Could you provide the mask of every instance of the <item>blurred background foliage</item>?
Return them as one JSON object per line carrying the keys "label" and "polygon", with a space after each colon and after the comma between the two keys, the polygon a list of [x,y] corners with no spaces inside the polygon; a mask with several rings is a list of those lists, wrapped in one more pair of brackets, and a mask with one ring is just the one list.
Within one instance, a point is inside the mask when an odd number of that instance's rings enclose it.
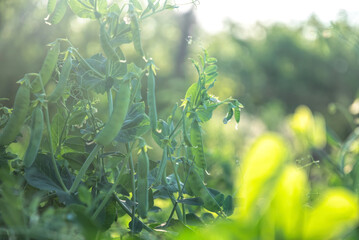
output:
{"label": "blurred background foliage", "polygon": [[[174,104],[183,99],[186,90],[197,78],[189,58],[197,55],[203,47],[208,49],[210,55],[218,59],[219,75],[213,94],[222,99],[229,96],[239,99],[245,106],[240,125],[222,123],[225,109],[215,115],[213,119],[206,124],[205,141],[210,175],[207,183],[226,193],[233,192],[233,169],[240,161],[245,148],[258,136],[267,130],[279,131],[289,137],[287,116],[293,113],[298,106],[303,104],[325,117],[327,129],[337,134],[338,139],[345,139],[355,126],[354,118],[355,112],[348,110],[358,94],[359,80],[359,68],[358,27],[350,24],[344,12],[332,25],[325,25],[313,16],[308,21],[298,25],[286,25],[281,23],[269,25],[258,23],[250,28],[246,28],[237,23],[228,22],[222,32],[211,34],[203,32],[196,21],[195,11],[191,10],[187,12],[167,11],[142,23],[142,38],[146,54],[152,57],[159,68],[156,90],[159,116],[163,118],[169,115]],[[55,26],[48,26],[43,19],[46,17],[46,1],[26,0],[1,0],[0,8],[0,96],[11,100],[2,102],[5,106],[11,107],[17,87],[16,81],[22,78],[25,73],[39,71],[47,51],[45,45],[59,38],[67,37],[77,48],[83,56],[88,57],[100,51],[97,25],[75,17],[70,10],[61,23]],[[124,49],[129,61],[139,62],[131,45]]]}

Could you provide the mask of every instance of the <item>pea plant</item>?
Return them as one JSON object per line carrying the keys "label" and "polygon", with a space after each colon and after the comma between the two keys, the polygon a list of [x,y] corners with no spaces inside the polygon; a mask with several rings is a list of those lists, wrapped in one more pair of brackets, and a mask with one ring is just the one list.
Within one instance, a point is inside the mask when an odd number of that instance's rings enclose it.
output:
{"label": "pea plant", "polygon": [[[214,110],[224,104],[229,110],[223,121],[226,123],[233,118],[239,123],[242,104],[235,99],[220,100],[208,92],[215,84],[217,74],[216,60],[204,50],[197,60],[191,60],[199,78],[188,89],[181,104],[176,104],[167,119],[159,119],[157,115],[155,87],[158,69],[153,60],[142,47],[140,26],[142,21],[158,13],[176,6],[165,1],[148,0],[146,4],[133,0],[126,2],[99,0],[48,0],[49,24],[59,24],[69,7],[78,17],[91,19],[93,24],[99,24],[99,39],[103,52],[86,59],[68,39],[57,39],[49,44],[50,48],[39,72],[26,74],[19,82],[20,86],[16,95],[13,109],[2,108],[0,140],[1,191],[0,196],[0,238],[23,239],[91,239],[111,238],[111,232],[119,228],[120,234],[139,234],[146,237],[158,236],[164,232],[175,234],[178,229],[189,229],[192,221],[202,221],[204,217],[225,218],[233,213],[233,198],[207,186],[204,182],[207,169],[202,124],[210,119]],[[142,61],[138,65],[126,59],[126,52],[122,50],[124,44],[131,44]],[[156,205],[159,199],[168,201],[171,207],[166,210]],[[160,160],[152,157],[154,149],[163,153]],[[147,89],[146,99],[140,92],[146,85]],[[99,98],[107,103],[100,105]],[[49,84],[56,85],[52,90]],[[108,109],[100,109],[105,105]]]}

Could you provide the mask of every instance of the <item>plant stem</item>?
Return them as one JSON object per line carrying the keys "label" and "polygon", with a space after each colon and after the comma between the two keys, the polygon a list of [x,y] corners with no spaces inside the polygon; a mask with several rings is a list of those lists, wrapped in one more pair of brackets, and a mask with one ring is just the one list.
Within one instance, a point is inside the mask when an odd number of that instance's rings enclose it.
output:
{"label": "plant stem", "polygon": [[[135,177],[135,173],[133,160],[132,155],[132,147],[131,149],[128,143],[126,143],[126,149],[129,156],[128,160],[129,160],[130,169],[131,177],[132,189],[132,193],[133,201],[136,202],[136,194]],[[135,220],[135,215],[136,205],[134,204],[132,208],[132,224],[131,229],[133,233],[134,231]]]}
{"label": "plant stem", "polygon": [[[115,193],[113,193],[113,195],[115,199],[120,206],[128,215],[132,217],[133,216],[133,212],[131,212],[131,210],[127,208],[127,207]],[[139,219],[135,217],[135,221],[140,222],[145,230],[151,233],[152,233],[155,231],[146,225]]]}
{"label": "plant stem", "polygon": [[101,147],[101,146],[96,144],[96,145],[91,152],[82,166],[73,183],[69,191],[71,192],[69,193],[74,193],[77,189],[81,181],[81,180],[84,176],[85,175],[88,168],[90,166],[94,159]]}
{"label": "plant stem", "polygon": [[[45,112],[45,119],[48,133],[49,139],[49,143],[51,155],[51,159],[55,172],[56,177],[64,191],[68,193],[68,190],[63,181],[59,171],[57,165],[52,144],[52,138],[50,121],[48,107],[47,101],[44,106]],[[40,73],[36,75],[40,78],[39,79],[43,93],[46,96],[45,88],[44,87]]]}
{"label": "plant stem", "polygon": [[116,188],[120,181],[121,177],[121,175],[118,175],[116,180],[110,189],[106,194],[103,200],[93,215],[94,220],[95,219],[105,206],[113,193],[115,192]]}
{"label": "plant stem", "polygon": [[[176,180],[178,188],[179,195],[178,198],[182,198],[183,197],[183,193],[181,188],[180,179],[178,175],[177,168],[175,163],[172,158],[171,154],[171,150],[169,148],[168,155],[169,153],[169,157],[173,167],[174,173]],[[182,204],[182,217],[185,216],[185,207],[183,203]],[[183,218],[182,221],[184,220]]]}
{"label": "plant stem", "polygon": [[66,42],[71,46],[72,51],[73,49],[75,53],[75,54],[80,60],[83,64],[84,64],[92,71],[97,75],[102,78],[105,78],[105,76],[92,67],[81,55],[78,51],[72,44],[68,39],[58,39]]}

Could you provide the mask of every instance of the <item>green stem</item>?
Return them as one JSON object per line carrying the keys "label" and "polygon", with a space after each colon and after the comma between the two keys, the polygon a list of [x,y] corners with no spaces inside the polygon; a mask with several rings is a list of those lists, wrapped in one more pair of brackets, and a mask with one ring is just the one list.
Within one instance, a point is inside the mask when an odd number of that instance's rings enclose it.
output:
{"label": "green stem", "polygon": [[[49,138],[49,142],[51,155],[51,160],[55,171],[55,175],[61,186],[65,192],[68,192],[68,190],[64,183],[62,179],[59,171],[57,165],[52,144],[52,138],[50,120],[48,108],[48,104],[46,102],[44,108],[45,110],[45,118],[48,134]],[[44,89],[44,87],[41,76],[39,73],[38,75],[42,89],[43,92],[46,97],[45,87]]]}
{"label": "green stem", "polygon": [[[181,189],[179,174],[178,176],[177,168],[175,163],[172,159],[171,153],[170,149],[168,149],[169,150],[168,152],[170,160],[172,164],[176,180],[178,188],[179,194],[178,198],[182,198],[183,196],[182,187]],[[185,207],[183,203],[182,206],[182,217],[185,216]],[[183,219],[182,220],[183,222]]]}
{"label": "green stem", "polygon": [[[133,212],[131,212],[131,210],[127,208],[127,207],[115,193],[113,193],[113,195],[115,198],[115,199],[120,206],[128,215],[132,217],[133,216]],[[145,230],[151,233],[152,233],[155,231],[146,225],[139,219],[135,217],[135,221],[138,222],[140,222]]]}
{"label": "green stem", "polygon": [[105,76],[92,67],[82,56],[78,51],[72,44],[68,39],[64,39],[61,38],[57,40],[61,40],[66,42],[70,45],[72,50],[74,51],[76,56],[79,58],[82,63],[83,63],[92,71],[97,75],[102,78],[105,78]]}
{"label": "green stem", "polygon": [[174,136],[178,128],[182,122],[183,120],[183,116],[176,125],[174,129],[169,136],[169,138],[170,140],[172,136]]}
{"label": "green stem", "polygon": [[91,152],[82,166],[73,183],[69,191],[71,192],[69,193],[74,193],[77,189],[81,181],[81,180],[85,175],[87,170],[93,161],[98,152],[101,148],[101,146],[100,145],[96,145]]}
{"label": "green stem", "polygon": [[[133,160],[132,155],[132,147],[131,149],[128,143],[126,143],[126,149],[129,156],[129,161],[131,178],[132,188],[132,192],[133,202],[136,202],[136,194],[135,177],[135,173]],[[134,232],[135,222],[134,218],[135,220],[136,205],[134,204],[132,208],[132,227],[131,225],[132,232]]]}
{"label": "green stem", "polygon": [[92,217],[95,219],[99,214],[105,206],[113,193],[114,193],[118,184],[120,183],[121,175],[118,175],[116,180],[113,184],[109,191],[107,192],[105,197],[102,201],[100,205],[96,210]]}

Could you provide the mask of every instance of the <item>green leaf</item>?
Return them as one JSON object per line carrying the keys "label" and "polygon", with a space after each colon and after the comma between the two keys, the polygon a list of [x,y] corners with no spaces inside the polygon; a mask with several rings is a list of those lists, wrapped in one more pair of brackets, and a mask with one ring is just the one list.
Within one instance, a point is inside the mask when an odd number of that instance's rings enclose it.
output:
{"label": "green leaf", "polygon": [[228,195],[225,199],[223,203],[223,210],[227,216],[231,216],[233,214],[234,210],[234,204],[233,197],[230,195]]}
{"label": "green leaf", "polygon": [[203,226],[204,224],[202,220],[197,215],[193,213],[190,213],[186,214],[186,220],[188,225],[197,226]]}
{"label": "green leaf", "polygon": [[55,149],[59,146],[60,142],[59,143],[61,134],[62,133],[65,127],[65,119],[63,114],[59,112],[57,112],[53,118],[51,124],[51,129],[52,141],[53,149]]}
{"label": "green leaf", "polygon": [[204,204],[202,199],[200,197],[197,197],[193,198],[186,198],[177,200],[178,203],[181,203],[194,206],[202,206]]}
{"label": "green leaf", "polygon": [[224,194],[215,189],[211,188],[207,188],[210,193],[217,202],[219,206],[222,206],[224,202]]}
{"label": "green leaf", "polygon": [[211,103],[210,105],[205,108],[204,106],[200,106],[197,110],[196,113],[199,119],[203,122],[210,120],[212,118],[212,114],[215,109],[221,104],[219,103]]}
{"label": "green leaf", "polygon": [[134,6],[136,9],[141,10],[142,10],[142,6],[140,2],[137,0],[131,0],[131,2]]}
{"label": "green leaf", "polygon": [[150,122],[149,118],[145,113],[145,106],[144,102],[140,102],[142,103],[136,103],[131,106],[128,112],[122,127],[119,133],[115,139],[115,141],[120,142],[128,142],[132,141],[137,137],[139,137],[146,133],[150,128]]}
{"label": "green leaf", "polygon": [[204,71],[205,74],[209,75],[216,74],[217,72],[217,67],[218,69],[217,65],[211,65],[207,67],[206,67]]}
{"label": "green leaf", "polygon": [[111,44],[113,47],[117,47],[123,44],[127,44],[132,42],[132,36],[130,32],[126,32],[126,33],[121,34],[117,36],[112,39],[111,40]]}
{"label": "green leaf", "polygon": [[[79,84],[83,84],[81,85],[86,89],[93,90],[97,93],[103,94],[104,93],[108,90],[107,83],[104,79],[100,78],[91,71],[85,64],[81,63],[80,63],[78,68],[76,72]],[[97,54],[88,59],[86,59],[86,62],[94,69],[105,76],[106,74],[106,69],[107,61],[102,54]]]}
{"label": "green leaf", "polygon": [[116,202],[114,201],[109,201],[104,209],[101,211],[96,219],[96,222],[101,230],[104,231],[110,228],[112,224],[116,219],[117,218],[116,207]]}
{"label": "green leaf", "polygon": [[[25,174],[24,176],[27,182],[32,186],[41,190],[51,191],[55,191],[59,197],[60,201],[67,203],[76,202],[76,200],[70,195],[64,192],[55,174],[55,170],[52,164],[51,157],[43,154],[39,154],[31,167],[25,169]],[[63,167],[62,168],[57,164],[58,170],[59,168],[60,175],[65,185],[69,189],[73,182],[74,177],[70,173],[67,168]]]}
{"label": "green leaf", "polygon": [[86,111],[82,109],[78,109],[80,110],[77,110],[71,113],[70,118],[69,116],[68,124],[71,125],[82,125],[85,119],[85,118],[87,115]]}
{"label": "green leaf", "polygon": [[[120,77],[124,76],[127,72],[127,63],[125,63],[117,61],[112,61],[111,74],[112,77],[117,78],[115,77]],[[121,60],[125,60],[126,59],[124,54],[120,48],[118,46],[116,49],[117,56],[118,55]],[[107,64],[107,61],[106,62]]]}
{"label": "green leaf", "polygon": [[[80,0],[82,1],[76,0],[68,0],[68,3],[71,9],[77,16],[81,18],[85,18],[96,19],[95,9],[94,5],[94,1],[86,0]],[[98,0],[97,3],[97,7],[96,11],[102,14],[106,14],[107,10],[107,1],[105,0]]]}
{"label": "green leaf", "polygon": [[185,95],[185,99],[189,99],[189,101],[193,103],[194,102],[198,92],[198,84],[197,82],[193,84],[187,89],[187,91]]}
{"label": "green leaf", "polygon": [[80,152],[84,152],[85,150],[85,145],[86,143],[84,139],[80,137],[69,137],[71,138],[66,139],[64,143],[64,146],[66,146],[73,150]]}
{"label": "green leaf", "polygon": [[208,58],[206,62],[208,63],[206,64],[213,64],[217,63],[217,59],[213,57],[209,57],[211,58]]}
{"label": "green leaf", "polygon": [[91,204],[92,199],[91,194],[91,193],[88,188],[83,185],[80,185],[78,189],[78,193],[79,199],[80,201],[88,206],[92,205]]}
{"label": "green leaf", "polygon": [[[80,170],[80,169],[86,160],[88,156],[88,153],[80,152],[67,152],[62,155],[62,157],[68,161],[72,169],[73,168],[75,170]],[[92,163],[88,169],[88,171],[92,171],[94,169]]]}

